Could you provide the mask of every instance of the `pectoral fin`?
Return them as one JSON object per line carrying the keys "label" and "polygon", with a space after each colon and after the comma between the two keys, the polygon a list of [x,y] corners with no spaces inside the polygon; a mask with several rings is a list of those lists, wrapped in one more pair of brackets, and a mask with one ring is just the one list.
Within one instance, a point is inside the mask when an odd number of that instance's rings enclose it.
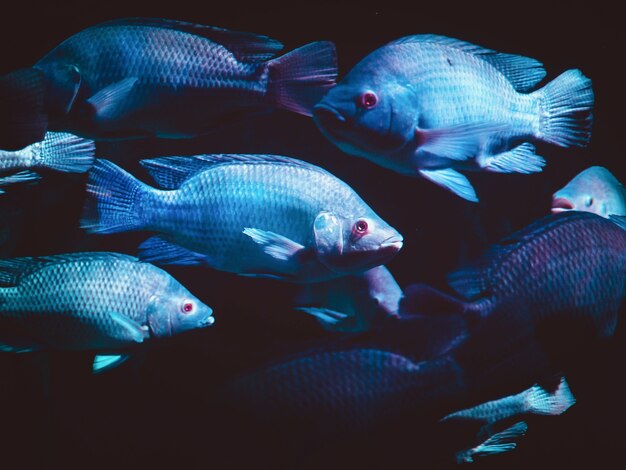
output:
{"label": "pectoral fin", "polygon": [[455,194],[471,202],[478,202],[478,198],[469,180],[462,174],[450,168],[445,169],[429,170],[423,169],[419,170],[420,174],[424,177],[441,186],[449,190]]}
{"label": "pectoral fin", "polygon": [[108,315],[110,320],[114,323],[113,334],[116,339],[128,342],[132,342],[141,343],[150,336],[147,328],[121,314],[110,312]]}
{"label": "pectoral fin", "polygon": [[243,233],[251,238],[256,243],[263,247],[264,252],[276,259],[283,261],[289,261],[291,258],[306,247],[288,238],[274,232],[253,228],[244,228]]}
{"label": "pectoral fin", "polygon": [[460,161],[469,159],[476,156],[482,144],[485,140],[490,135],[508,130],[509,125],[496,124],[488,122],[480,122],[478,123],[471,123],[438,129],[421,129],[417,128],[415,131],[415,137],[419,145],[418,151],[427,152],[445,158]]}
{"label": "pectoral fin", "polygon": [[102,89],[92,96],[87,101],[93,108],[95,113],[96,119],[101,121],[114,120],[120,117],[126,108],[126,101],[128,97],[138,80],[138,77],[130,77],[110,85]]}

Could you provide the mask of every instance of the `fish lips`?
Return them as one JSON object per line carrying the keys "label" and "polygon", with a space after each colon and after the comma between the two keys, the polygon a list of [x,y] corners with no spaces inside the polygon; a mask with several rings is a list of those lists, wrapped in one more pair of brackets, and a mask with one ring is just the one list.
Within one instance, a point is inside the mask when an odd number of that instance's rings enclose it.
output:
{"label": "fish lips", "polygon": [[313,109],[312,114],[314,121],[320,130],[328,136],[330,140],[341,140],[345,139],[345,135],[350,132],[353,128],[348,119],[336,109],[327,105],[321,104],[317,104]]}
{"label": "fish lips", "polygon": [[570,200],[564,197],[553,196],[551,211],[554,215],[555,214],[567,211],[574,210],[574,206]]}

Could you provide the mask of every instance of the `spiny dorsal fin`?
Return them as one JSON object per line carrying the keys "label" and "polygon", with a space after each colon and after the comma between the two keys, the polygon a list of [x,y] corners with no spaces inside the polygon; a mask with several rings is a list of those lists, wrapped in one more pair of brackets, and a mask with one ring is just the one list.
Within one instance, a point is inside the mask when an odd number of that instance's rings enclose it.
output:
{"label": "spiny dorsal fin", "polygon": [[200,172],[205,171],[217,165],[228,164],[244,164],[267,163],[287,164],[329,174],[325,170],[312,164],[285,156],[254,154],[207,154],[208,155],[162,157],[142,160],[139,162],[162,189],[178,189],[186,181]]}
{"label": "spiny dorsal fin", "polygon": [[520,92],[524,92],[529,91],[533,88],[545,77],[546,73],[542,63],[534,59],[518,55],[502,53],[463,41],[445,36],[430,34],[416,35],[404,37],[388,43],[388,45],[416,43],[433,43],[461,51],[475,56],[489,63],[504,75],[511,83],[516,90]]}
{"label": "spiny dorsal fin", "polygon": [[266,36],[245,32],[233,31],[222,28],[166,19],[137,17],[120,19],[106,22],[93,27],[116,26],[137,26],[161,28],[176,30],[203,37],[222,45],[232,52],[238,60],[253,62],[262,62],[272,58],[284,48],[282,43]]}
{"label": "spiny dorsal fin", "polygon": [[138,262],[137,258],[125,254],[109,252],[81,252],[79,253],[71,253],[65,254],[34,257],[24,257],[0,260],[0,286],[5,287],[13,287],[19,284],[21,279],[51,264],[59,264],[84,260],[95,261],[102,260],[111,261],[115,259],[120,260]]}

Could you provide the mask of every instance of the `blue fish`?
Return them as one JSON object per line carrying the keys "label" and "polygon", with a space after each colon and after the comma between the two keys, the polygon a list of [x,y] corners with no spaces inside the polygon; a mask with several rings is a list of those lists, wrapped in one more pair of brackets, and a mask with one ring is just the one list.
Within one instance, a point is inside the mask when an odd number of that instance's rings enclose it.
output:
{"label": "blue fish", "polygon": [[42,139],[46,130],[66,131],[96,140],[147,137],[185,138],[207,133],[227,121],[252,112],[279,108],[310,116],[312,107],[335,82],[337,70],[334,44],[325,41],[315,42],[278,56],[283,46],[280,42],[264,36],[165,19],[130,18],[111,21],[90,27],[68,38],[38,61],[32,68],[15,71],[0,79],[0,96],[6,104],[8,133],[0,143],[0,148],[17,149]]}
{"label": "blue fish", "polygon": [[199,300],[169,274],[157,267],[124,254],[101,252],[89,253],[85,252],[37,257],[0,260],[0,350],[18,352],[52,349],[95,351],[107,357],[97,357],[94,368],[98,370],[122,362],[124,355],[119,353],[153,338],[166,337],[213,324],[212,309]]}
{"label": "blue fish", "polygon": [[611,215],[626,216],[626,189],[608,169],[600,166],[593,166],[586,169],[577,175],[562,188],[554,193],[552,199],[552,213],[556,213],[571,210],[591,212],[607,218]]}
{"label": "blue fish", "polygon": [[545,163],[543,158],[536,154],[532,141],[546,142],[565,147],[587,145],[591,135],[591,110],[595,100],[590,81],[577,69],[568,70],[542,88],[534,90],[546,74],[542,64],[530,58],[498,52],[452,38],[434,35],[414,35],[393,41],[366,56],[314,107],[314,119],[323,134],[346,153],[366,158],[381,166],[403,174],[427,178],[469,201],[478,201],[472,185],[458,170],[473,170],[508,173],[531,173],[541,171]]}
{"label": "blue fish", "polygon": [[319,167],[293,158],[271,155],[231,155],[201,155],[190,157],[165,157],[141,161],[162,189],[157,189],[143,183],[109,161],[98,159],[90,172],[87,187],[88,197],[81,225],[92,233],[113,233],[134,230],[148,230],[158,233],[140,246],[140,258],[152,262],[187,265],[207,265],[216,269],[248,276],[268,277],[293,282],[316,282],[362,272],[389,261],[403,246],[402,236],[370,208],[349,185]]}

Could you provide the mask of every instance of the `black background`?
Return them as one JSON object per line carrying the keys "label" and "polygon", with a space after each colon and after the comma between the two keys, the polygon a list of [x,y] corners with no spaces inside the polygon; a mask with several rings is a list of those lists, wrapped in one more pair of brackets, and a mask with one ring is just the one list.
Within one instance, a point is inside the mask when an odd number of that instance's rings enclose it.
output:
{"label": "black background", "polygon": [[[380,215],[405,236],[405,247],[388,266],[402,287],[420,281],[444,288],[445,274],[490,243],[549,212],[551,194],[583,169],[594,164],[608,167],[621,181],[625,179],[623,69],[625,36],[621,14],[596,2],[457,2],[381,3],[375,7],[354,3],[297,2],[289,3],[175,1],[167,3],[117,1],[12,3],[0,29],[1,73],[29,66],[66,37],[100,21],[131,16],[163,17],[264,34],[284,42],[286,51],[315,40],[332,40],[337,46],[340,77],[369,52],[388,41],[408,34],[433,33],[454,37],[501,51],[534,57],[545,64],[548,81],[569,68],[580,68],[593,82],[596,99],[593,138],[587,149],[563,149],[539,144],[539,151],[549,162],[543,173],[534,175],[469,174],[482,202],[470,204],[426,181],[401,176],[342,153],[326,141],[309,118],[280,111],[252,119],[218,133],[183,141],[133,141],[97,144],[97,155],[114,161],[146,181],[150,181],[137,163],[144,157],[206,153],[271,153],[291,156],[319,164],[350,184]],[[78,354],[0,356],[0,396],[1,416],[0,465],[7,468],[95,467],[144,468],[160,465],[227,468],[229,463],[212,457],[213,440],[202,437],[214,434],[211,406],[205,398],[213,384],[272,355],[275,349],[325,335],[313,321],[287,309],[295,286],[195,268],[167,267],[168,271],[214,309],[217,322],[211,331],[195,332],[155,348],[106,375],[92,377],[87,373],[88,357]],[[563,416],[535,422],[518,450],[510,455],[479,463],[477,468],[522,468],[580,464],[623,469],[620,448],[626,433],[622,383],[624,350],[617,348],[590,360],[572,386],[579,403]],[[25,256],[87,250],[110,250],[133,254],[147,234],[131,233],[99,237],[85,235],[78,226],[83,200],[85,176],[47,174],[39,186],[12,190],[0,200],[0,252],[5,256]],[[416,455],[405,466],[429,468],[427,456]],[[250,464],[259,468],[278,466],[250,456]],[[241,453],[246,453],[246,441],[241,441]],[[398,429],[405,437],[412,429]]]}

